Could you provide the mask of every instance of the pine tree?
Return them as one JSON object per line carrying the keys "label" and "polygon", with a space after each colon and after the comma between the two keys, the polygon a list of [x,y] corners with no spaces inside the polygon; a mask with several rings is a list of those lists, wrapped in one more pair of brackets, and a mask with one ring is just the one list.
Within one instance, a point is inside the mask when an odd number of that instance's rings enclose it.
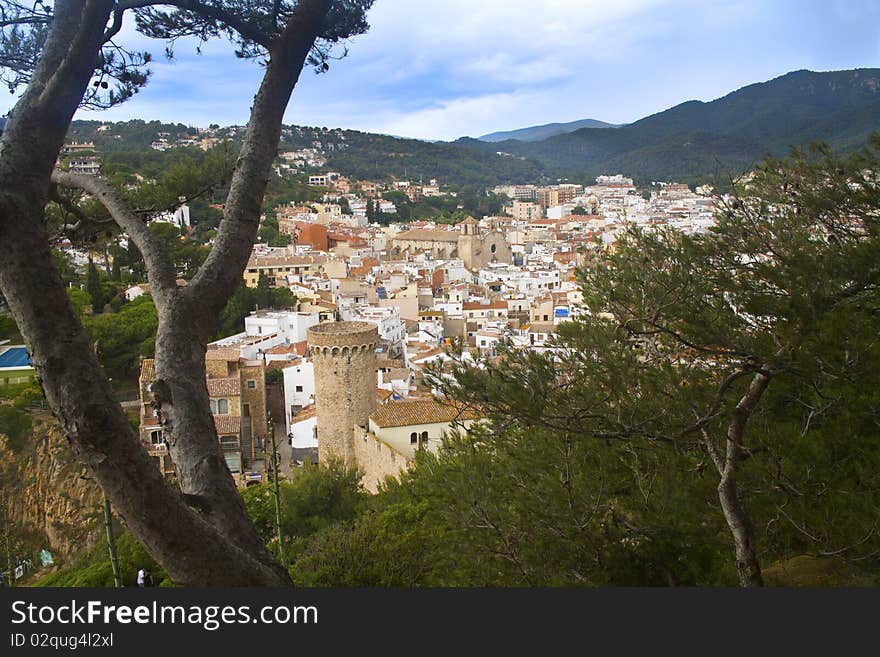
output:
{"label": "pine tree", "polygon": [[90,294],[92,305],[93,314],[99,314],[103,312],[105,304],[105,297],[101,283],[100,275],[96,267],[91,259],[89,259],[86,280],[86,291]]}

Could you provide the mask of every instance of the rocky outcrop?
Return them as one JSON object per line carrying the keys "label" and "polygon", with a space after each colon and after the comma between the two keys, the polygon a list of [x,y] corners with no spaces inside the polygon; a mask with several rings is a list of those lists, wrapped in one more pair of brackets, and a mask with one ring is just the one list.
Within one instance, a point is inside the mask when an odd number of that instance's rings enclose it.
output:
{"label": "rocky outcrop", "polygon": [[83,550],[89,549],[100,539],[103,528],[103,512],[101,491],[74,453],[54,418],[46,412],[35,412],[31,438],[17,454],[8,448],[5,437],[0,434],[0,460],[3,464],[0,486],[10,500],[11,519],[16,532],[35,548],[47,548],[57,560],[67,561]]}

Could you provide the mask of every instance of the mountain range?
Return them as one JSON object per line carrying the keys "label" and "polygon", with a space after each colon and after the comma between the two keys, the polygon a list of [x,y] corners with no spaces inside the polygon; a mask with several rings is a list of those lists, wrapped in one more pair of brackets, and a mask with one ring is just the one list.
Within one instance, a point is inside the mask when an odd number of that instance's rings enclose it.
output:
{"label": "mountain range", "polygon": [[583,119],[566,123],[553,123],[508,131],[495,132],[478,137],[479,141],[491,142],[499,142],[513,139],[527,142],[540,141],[557,135],[570,133],[582,128],[615,128],[620,126],[593,119]]}
{"label": "mountain range", "polygon": [[766,82],[750,85],[711,102],[689,101],[613,130],[602,128],[583,128],[534,142],[512,139],[491,143],[465,137],[453,143],[467,149],[502,152],[539,162],[550,175],[579,179],[605,173],[623,173],[642,181],[677,179],[692,182],[730,178],[750,168],[765,155],[785,155],[791,147],[822,140],[839,151],[849,151],[864,145],[869,134],[880,129],[880,68],[828,72],[796,71]]}

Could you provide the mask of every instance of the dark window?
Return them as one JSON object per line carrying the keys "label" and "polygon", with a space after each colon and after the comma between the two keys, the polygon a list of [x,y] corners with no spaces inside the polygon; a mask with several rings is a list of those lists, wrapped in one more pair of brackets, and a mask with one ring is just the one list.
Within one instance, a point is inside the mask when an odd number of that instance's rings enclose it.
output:
{"label": "dark window", "polygon": [[410,436],[410,440],[412,445],[415,445],[418,441],[418,435],[416,432],[412,432]]}
{"label": "dark window", "polygon": [[296,392],[303,392],[303,386],[299,385],[301,386],[296,386],[295,389]]}

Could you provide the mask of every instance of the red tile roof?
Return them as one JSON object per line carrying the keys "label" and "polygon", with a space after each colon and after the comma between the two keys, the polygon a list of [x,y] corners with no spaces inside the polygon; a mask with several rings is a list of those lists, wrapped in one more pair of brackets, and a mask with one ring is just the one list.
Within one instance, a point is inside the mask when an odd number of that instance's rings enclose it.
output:
{"label": "red tile roof", "polygon": [[241,430],[241,417],[237,416],[223,415],[214,415],[213,418],[218,435],[239,435]]}
{"label": "red tile roof", "polygon": [[450,402],[431,399],[417,399],[413,400],[391,401],[378,407],[370,417],[375,424],[383,428],[439,423],[447,423],[457,420],[468,420],[479,419],[482,415],[467,407],[455,406]]}

